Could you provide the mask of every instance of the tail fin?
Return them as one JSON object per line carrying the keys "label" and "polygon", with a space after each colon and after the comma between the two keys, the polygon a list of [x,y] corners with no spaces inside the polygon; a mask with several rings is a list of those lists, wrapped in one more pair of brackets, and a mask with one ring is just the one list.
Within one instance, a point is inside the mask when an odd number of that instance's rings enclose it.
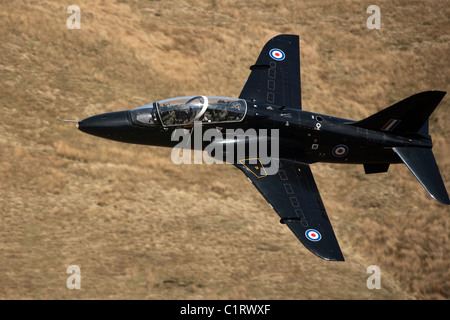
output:
{"label": "tail fin", "polygon": [[431,196],[433,198],[443,204],[450,204],[450,200],[441,176],[433,154],[431,149],[427,148],[413,147],[394,147],[393,149],[398,155],[426,190]]}
{"label": "tail fin", "polygon": [[383,131],[408,135],[419,135],[428,137],[428,119],[437,106],[446,94],[444,91],[426,91],[411,96],[367,118],[350,124],[351,125],[377,131]]}

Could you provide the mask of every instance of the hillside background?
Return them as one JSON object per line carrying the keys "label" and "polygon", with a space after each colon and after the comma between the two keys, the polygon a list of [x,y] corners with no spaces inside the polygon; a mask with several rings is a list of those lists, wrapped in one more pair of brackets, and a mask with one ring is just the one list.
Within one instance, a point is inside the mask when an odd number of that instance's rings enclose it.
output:
{"label": "hillside background", "polygon": [[[161,1],[16,1],[0,1],[0,299],[450,299],[450,209],[431,199],[404,165],[392,165],[387,174],[365,175],[362,166],[315,164],[311,167],[346,260],[342,263],[322,261],[303,247],[241,172],[230,165],[174,165],[170,160],[170,149],[122,144],[89,136],[78,131],[72,123],[57,122],[57,118],[80,120],[94,114],[129,109],[164,98],[199,94],[237,97],[264,43],[279,33],[300,34],[302,95],[304,110],[359,120],[417,92],[428,90],[449,90],[450,22],[450,0],[419,1],[370,1],[286,0],[281,2],[261,0]],[[430,130],[435,145],[434,152],[446,186],[450,190],[449,98],[448,94],[431,117]],[[66,8],[74,3],[81,8],[81,30],[68,30]],[[368,30],[366,8],[374,3],[381,8],[381,30]],[[81,290],[66,289],[67,266],[78,265],[81,269]],[[368,290],[366,267],[377,264],[381,270],[381,290]]]}

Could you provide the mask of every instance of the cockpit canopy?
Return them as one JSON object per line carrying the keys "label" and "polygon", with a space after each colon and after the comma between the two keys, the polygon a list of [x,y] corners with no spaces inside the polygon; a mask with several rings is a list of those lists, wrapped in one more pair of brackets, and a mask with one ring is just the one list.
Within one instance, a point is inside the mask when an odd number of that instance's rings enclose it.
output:
{"label": "cockpit canopy", "polygon": [[239,122],[243,120],[247,110],[247,105],[245,100],[233,98],[206,96],[189,96],[187,97],[180,97],[163,100],[131,110],[132,118],[133,122],[149,125],[154,124],[158,115],[164,127],[175,126],[191,125],[196,121],[208,123]]}
{"label": "cockpit canopy", "polygon": [[154,125],[156,122],[156,116],[153,107],[153,103],[148,104],[131,110],[131,114],[132,122],[135,123],[142,125]]}

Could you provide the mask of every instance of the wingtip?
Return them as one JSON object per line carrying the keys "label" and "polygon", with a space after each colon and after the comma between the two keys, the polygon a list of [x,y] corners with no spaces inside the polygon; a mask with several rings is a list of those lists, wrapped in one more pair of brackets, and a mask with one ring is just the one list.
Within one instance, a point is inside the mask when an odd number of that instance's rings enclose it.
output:
{"label": "wingtip", "polygon": [[448,195],[439,197],[435,197],[434,195],[430,194],[432,198],[442,204],[446,205],[450,205],[450,197],[449,199]]}
{"label": "wingtip", "polygon": [[329,252],[330,253],[326,255],[320,254],[316,251],[312,250],[310,250],[313,254],[322,259],[328,261],[340,261],[344,262],[345,260],[343,255],[341,251],[337,252],[333,251]]}

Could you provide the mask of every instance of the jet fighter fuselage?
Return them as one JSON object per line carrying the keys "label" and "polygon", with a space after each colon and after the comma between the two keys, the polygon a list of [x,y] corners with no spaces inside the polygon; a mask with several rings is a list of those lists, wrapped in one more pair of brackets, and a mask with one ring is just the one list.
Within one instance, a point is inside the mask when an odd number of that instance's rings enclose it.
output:
{"label": "jet fighter fuselage", "polygon": [[[216,129],[221,132],[225,139],[226,129],[241,129],[245,132],[249,129],[277,129],[279,133],[279,157],[309,163],[321,162],[358,164],[395,163],[403,162],[392,150],[393,147],[420,147],[431,148],[432,144],[430,139],[418,136],[413,138],[348,125],[356,121],[311,112],[267,104],[260,104],[250,101],[245,101],[247,110],[244,118],[238,122],[198,122],[201,126],[201,130]],[[81,131],[104,138],[129,143],[175,148],[180,141],[172,139],[173,130],[182,128],[190,132],[194,127],[194,122],[169,126],[164,126],[156,109],[157,103],[153,103],[147,108],[148,118],[153,120],[146,123],[138,121],[133,115],[139,109],[120,111],[102,114],[90,117],[79,122],[78,126]],[[212,141],[202,141],[200,147],[203,151]],[[238,144],[240,140],[234,139],[231,143]]]}

